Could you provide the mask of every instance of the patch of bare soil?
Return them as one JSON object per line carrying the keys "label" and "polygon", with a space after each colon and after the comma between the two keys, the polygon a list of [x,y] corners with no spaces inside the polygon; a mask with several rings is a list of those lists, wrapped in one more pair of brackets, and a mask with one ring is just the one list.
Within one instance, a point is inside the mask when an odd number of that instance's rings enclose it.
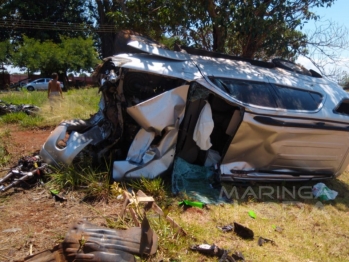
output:
{"label": "patch of bare soil", "polygon": [[[39,152],[40,149],[50,134],[53,128],[46,128],[27,130],[22,130],[16,125],[9,125],[5,128],[11,132],[7,142],[6,140],[7,150],[13,157],[11,162],[15,163],[20,159],[19,158],[23,156],[32,155]],[[16,159],[17,155],[18,159]]]}
{"label": "patch of bare soil", "polygon": [[[33,254],[52,248],[58,243],[62,241],[68,230],[74,223],[82,219],[88,220],[96,225],[105,226],[105,217],[115,217],[121,207],[122,203],[118,202],[100,203],[92,205],[82,202],[82,195],[75,192],[71,192],[66,195],[67,201],[61,203],[56,201],[47,190],[42,186],[38,186],[31,189],[16,191],[12,189],[5,193],[0,195],[0,261],[20,261],[28,255],[31,247]],[[16,164],[21,157],[31,155],[38,152],[52,130],[48,129],[28,130],[24,131],[14,126],[10,128],[11,134],[7,146],[7,148],[13,157],[11,165]],[[0,177],[4,176],[7,172],[1,172]]]}

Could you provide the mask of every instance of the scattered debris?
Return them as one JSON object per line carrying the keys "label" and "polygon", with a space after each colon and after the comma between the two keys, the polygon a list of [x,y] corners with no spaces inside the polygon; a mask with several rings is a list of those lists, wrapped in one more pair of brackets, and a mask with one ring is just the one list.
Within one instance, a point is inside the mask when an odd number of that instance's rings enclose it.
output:
{"label": "scattered debris", "polygon": [[222,227],[216,227],[221,230],[225,233],[230,232],[232,231],[239,236],[244,239],[253,239],[254,237],[254,232],[250,229],[236,222],[234,222],[234,225],[226,225]]}
{"label": "scattered debris", "polygon": [[84,221],[80,221],[69,230],[63,242],[51,250],[47,250],[43,252],[25,258],[24,261],[28,262],[57,261],[55,262],[72,261],[90,261],[94,262],[101,261],[119,261],[123,262],[136,261],[134,255],[142,257],[152,255],[156,253],[158,245],[158,237],[155,232],[151,229],[148,221],[145,216],[140,227],[135,227],[124,230],[114,230],[97,226]]}
{"label": "scattered debris", "polygon": [[[169,223],[180,235],[186,236],[187,234],[184,229],[175,222],[169,215],[165,215],[161,208],[156,204],[154,199],[153,198],[146,195],[143,191],[139,190],[136,195],[134,192],[130,193],[126,191],[124,191],[124,197],[125,199],[122,211],[121,212],[121,216],[123,216],[126,211],[126,209],[128,209],[133,219],[135,224],[137,225],[141,224],[139,222],[138,215],[140,212],[139,207],[139,203],[146,203],[145,208],[144,206],[144,211],[148,211],[149,209],[153,209],[157,214],[163,216]],[[134,204],[135,210],[130,204]]]}
{"label": "scattered debris", "polygon": [[218,262],[235,262],[235,259],[231,256],[228,255],[228,251],[226,250],[224,250],[223,254],[220,258]]}
{"label": "scattered debris", "polygon": [[14,233],[18,231],[21,231],[23,229],[19,228],[10,228],[12,229],[7,229],[2,231],[2,233]]}
{"label": "scattered debris", "polygon": [[59,190],[50,190],[51,195],[54,197],[55,201],[59,202],[63,202],[68,200],[63,196],[63,193],[58,191]]}
{"label": "scattered debris", "polygon": [[251,218],[256,219],[256,215],[254,211],[250,210],[248,213]]}
{"label": "scattered debris", "polygon": [[245,261],[245,258],[243,254],[241,253],[243,252],[239,252],[237,251],[233,253],[232,256],[236,261],[243,260],[241,261]]}
{"label": "scattered debris", "polygon": [[281,233],[284,229],[281,227],[274,225],[272,225],[273,229],[278,232]]}
{"label": "scattered debris", "polygon": [[254,232],[250,229],[238,223],[234,222],[234,233],[235,233],[239,236],[244,239],[253,239],[254,237]]}
{"label": "scattered debris", "polygon": [[45,164],[39,156],[27,156],[21,158],[18,162],[17,166],[13,167],[4,177],[0,179],[0,193],[4,192],[13,187],[18,186],[31,186],[44,176],[44,174],[48,172],[48,166],[46,162]]}
{"label": "scattered debris", "polygon": [[184,208],[193,207],[197,207],[202,208],[206,207],[206,204],[201,202],[196,202],[185,200],[182,201],[177,204],[180,206],[184,206]]}
{"label": "scattered debris", "polygon": [[268,239],[261,237],[259,237],[258,241],[258,245],[261,246],[265,243],[269,243],[268,242],[272,244],[272,245],[276,245],[274,240]]}
{"label": "scattered debris", "polygon": [[234,227],[231,225],[226,225],[222,227],[217,227],[220,229],[225,233],[229,232],[234,230]]}
{"label": "scattered debris", "polygon": [[322,201],[333,200],[335,199],[338,194],[339,193],[335,191],[330,189],[323,183],[317,183],[317,184],[313,186],[312,191],[315,198],[317,198]]}
{"label": "scattered debris", "polygon": [[208,204],[216,204],[225,203],[224,199],[220,197],[220,190],[219,190],[211,185],[215,184],[217,179],[215,171],[213,167],[209,167],[192,164],[177,156],[174,161],[174,166],[172,174],[172,191],[174,194],[178,194],[181,192],[185,192],[189,197],[201,202]]}
{"label": "scattered debris", "polygon": [[1,100],[0,101],[0,115],[4,115],[9,113],[22,112],[26,113],[28,115],[36,115],[40,109],[39,108],[39,107],[32,105],[22,104],[18,105],[14,104],[9,104]]}
{"label": "scattered debris", "polygon": [[228,251],[220,248],[214,244],[213,245],[205,244],[201,244],[199,245],[195,245],[190,248],[192,251],[196,251],[205,255],[210,256],[218,257],[220,258],[219,261],[229,261],[233,262],[235,261],[232,257],[228,255]]}

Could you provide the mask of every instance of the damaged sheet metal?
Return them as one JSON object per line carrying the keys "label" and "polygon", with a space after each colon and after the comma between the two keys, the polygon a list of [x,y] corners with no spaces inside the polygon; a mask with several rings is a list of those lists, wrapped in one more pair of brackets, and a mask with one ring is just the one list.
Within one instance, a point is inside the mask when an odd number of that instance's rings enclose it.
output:
{"label": "damaged sheet metal", "polygon": [[152,43],[139,38],[128,45],[138,50],[133,54],[120,54],[106,59],[95,71],[95,75],[100,81],[102,95],[98,113],[87,120],[65,121],[54,130],[42,148],[41,155],[47,163],[69,165],[81,156],[87,155],[97,162],[104,157],[112,157],[112,175],[114,180],[130,179],[143,177],[154,178],[165,173],[173,166],[175,157],[181,158],[188,163],[202,167],[212,167],[216,165],[220,171],[219,178],[226,181],[237,181],[260,180],[265,181],[286,180],[295,181],[328,179],[340,175],[349,163],[349,95],[336,84],[311,71],[294,70],[298,65],[289,66],[292,62],[280,60],[265,62],[238,58],[227,55],[190,49],[185,49],[186,53],[168,50]]}
{"label": "damaged sheet metal", "polygon": [[[110,130],[105,127],[97,125],[103,119],[101,110],[99,112],[86,121],[82,120],[74,120],[62,122],[54,131],[52,131],[50,135],[41,149],[40,154],[49,164],[58,165],[59,163],[63,163],[68,165],[71,164],[76,155],[88,145],[90,144],[95,145],[100,142],[107,138],[110,134]],[[65,139],[66,135],[70,130],[70,135],[66,142],[63,142],[67,145],[64,147],[59,146],[59,142]],[[82,133],[80,132],[86,130],[86,132]]]}
{"label": "damaged sheet metal", "polygon": [[9,172],[5,176],[0,179],[0,194],[14,187],[20,186],[29,188],[38,184],[41,179],[43,179],[46,174],[51,173],[47,163],[43,162],[42,157],[35,155],[37,156],[29,156],[21,157],[15,167],[10,168]]}
{"label": "damaged sheet metal", "polygon": [[[101,88],[102,94],[99,106],[99,111],[86,120],[77,120],[63,121],[50,135],[41,149],[40,154],[49,164],[58,165],[62,164],[67,165],[71,164],[76,156],[84,149],[88,146],[90,146],[88,153],[97,159],[101,159],[105,152],[107,152],[117,143],[121,136],[123,131],[123,122],[121,110],[121,102],[122,98],[117,94],[117,90],[115,86],[108,84],[109,82]],[[63,141],[64,146],[58,142]],[[68,138],[66,139],[67,134],[68,134]]]}
{"label": "damaged sheet metal", "polygon": [[138,104],[134,106],[127,108],[128,114],[143,128],[148,131],[153,131],[160,134],[163,129],[170,126],[178,126],[180,122],[183,117],[186,103],[186,98],[189,86],[188,85],[184,85],[171,90],[159,95],[144,102]]}
{"label": "damaged sheet metal", "polygon": [[[118,181],[124,178],[137,178],[144,177],[153,178],[161,174],[167,170],[173,161],[177,139],[179,125],[184,115],[186,97],[188,89],[187,84],[162,94],[128,109],[128,113],[140,124],[141,128],[137,134],[130,147],[126,161],[118,161],[114,162],[113,175],[114,180]],[[156,133],[159,135],[164,131],[161,139],[157,144],[151,145]],[[162,110],[165,102],[167,106],[166,110]]]}
{"label": "damaged sheet metal", "polygon": [[[310,120],[290,119],[275,117],[273,121],[280,121],[280,126],[261,124],[261,121],[271,121],[270,117],[260,117],[253,114],[245,113],[243,121],[227,151],[227,153],[222,161],[221,170],[222,174],[226,174],[221,178],[227,180],[243,178],[252,180],[272,178],[270,171],[278,172],[278,177],[283,177],[286,179],[294,174],[303,173],[304,178],[321,179],[328,178],[343,168],[342,163],[343,155],[346,155],[349,147],[349,139],[342,139],[348,135],[346,131],[337,131],[338,136],[333,136],[333,130],[300,128],[296,125],[306,125],[310,124]],[[286,128],[283,121],[286,121],[295,127]],[[312,124],[316,127],[316,121]]]}
{"label": "damaged sheet metal", "polygon": [[155,254],[158,246],[158,237],[155,232],[151,229],[148,220],[144,218],[140,227],[135,227],[125,230],[115,230],[97,226],[85,221],[80,221],[69,230],[63,242],[51,250],[42,252],[26,258],[23,261],[30,262],[54,261],[58,262],[69,261],[90,261],[94,262],[103,261],[122,261],[127,262],[132,261],[136,261],[134,254],[141,257]]}

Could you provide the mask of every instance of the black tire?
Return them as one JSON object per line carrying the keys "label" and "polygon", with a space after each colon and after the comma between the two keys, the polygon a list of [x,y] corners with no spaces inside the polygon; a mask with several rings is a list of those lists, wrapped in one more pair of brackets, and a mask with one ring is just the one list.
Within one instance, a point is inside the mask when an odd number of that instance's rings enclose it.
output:
{"label": "black tire", "polygon": [[27,89],[29,91],[34,91],[35,90],[33,86],[28,86]]}

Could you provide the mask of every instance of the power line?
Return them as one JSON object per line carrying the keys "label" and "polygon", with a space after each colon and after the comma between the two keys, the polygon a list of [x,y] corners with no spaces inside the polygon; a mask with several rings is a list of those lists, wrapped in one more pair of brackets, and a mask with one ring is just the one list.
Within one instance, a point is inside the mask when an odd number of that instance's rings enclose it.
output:
{"label": "power line", "polygon": [[64,22],[50,22],[44,21],[22,20],[9,19],[0,20],[0,28],[9,28],[13,30],[19,29],[42,30],[70,31],[89,31],[105,33],[113,33],[117,31],[115,25],[101,25],[97,27],[87,24],[83,24]]}

